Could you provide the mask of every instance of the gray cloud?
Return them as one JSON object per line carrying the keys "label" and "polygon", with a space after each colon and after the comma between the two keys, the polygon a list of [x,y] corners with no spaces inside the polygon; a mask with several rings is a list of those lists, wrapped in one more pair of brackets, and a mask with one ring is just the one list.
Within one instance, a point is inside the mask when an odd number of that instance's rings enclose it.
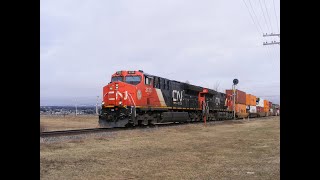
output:
{"label": "gray cloud", "polygon": [[[280,92],[280,75],[279,64],[280,60],[276,53],[279,53],[279,46],[266,47],[261,44],[267,39],[257,32],[246,8],[242,1],[212,1],[208,0],[196,1],[178,0],[172,1],[124,0],[114,1],[94,0],[90,1],[68,0],[47,1],[41,0],[41,35],[40,44],[41,48],[40,61],[40,92],[41,104],[72,104],[74,98],[82,103],[95,104],[97,94],[101,95],[102,87],[110,81],[110,76],[117,70],[136,70],[141,69],[149,73],[180,81],[188,80],[193,84],[199,85],[211,88],[218,80],[222,91],[231,87],[233,78],[237,77],[240,81],[238,88],[250,93],[260,96],[267,96],[274,101],[279,102]],[[262,25],[262,11],[255,10]],[[272,20],[272,26],[276,32],[276,21]],[[279,0],[276,5],[278,18],[279,18]],[[270,3],[269,14],[274,13]],[[258,3],[252,6],[260,7]]]}

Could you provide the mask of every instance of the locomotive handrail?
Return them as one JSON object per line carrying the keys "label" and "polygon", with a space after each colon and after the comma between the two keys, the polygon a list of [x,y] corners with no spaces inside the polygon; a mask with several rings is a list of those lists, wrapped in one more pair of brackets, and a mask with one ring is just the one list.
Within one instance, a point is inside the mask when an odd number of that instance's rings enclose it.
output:
{"label": "locomotive handrail", "polygon": [[[127,92],[129,95],[131,99],[129,99],[132,104],[133,102],[134,108],[136,106],[133,98],[131,94]],[[132,100],[132,101],[131,102],[131,100]]]}
{"label": "locomotive handrail", "polygon": [[[131,103],[133,103],[135,112],[136,111],[136,106],[134,100],[132,96],[129,92],[127,92],[129,95],[130,98],[129,99]],[[134,115],[136,117],[136,112],[134,113]],[[131,113],[132,113],[132,108],[131,108]],[[130,99],[131,98],[131,99]],[[132,101],[131,101],[132,100]]]}

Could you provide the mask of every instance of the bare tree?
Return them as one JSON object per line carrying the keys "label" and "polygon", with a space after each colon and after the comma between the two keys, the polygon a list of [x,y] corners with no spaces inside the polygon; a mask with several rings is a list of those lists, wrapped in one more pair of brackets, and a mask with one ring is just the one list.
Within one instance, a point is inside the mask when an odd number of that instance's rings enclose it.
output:
{"label": "bare tree", "polygon": [[217,81],[214,86],[213,89],[218,92],[219,92],[220,81]]}

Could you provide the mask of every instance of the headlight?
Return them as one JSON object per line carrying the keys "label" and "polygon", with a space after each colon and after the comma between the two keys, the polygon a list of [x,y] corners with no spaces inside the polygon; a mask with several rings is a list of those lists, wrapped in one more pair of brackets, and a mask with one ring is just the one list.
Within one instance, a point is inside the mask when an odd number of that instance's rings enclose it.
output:
{"label": "headlight", "polygon": [[122,103],[122,101],[119,101],[119,105],[123,104]]}
{"label": "headlight", "polygon": [[102,102],[102,105],[106,104],[104,103],[106,102]]}

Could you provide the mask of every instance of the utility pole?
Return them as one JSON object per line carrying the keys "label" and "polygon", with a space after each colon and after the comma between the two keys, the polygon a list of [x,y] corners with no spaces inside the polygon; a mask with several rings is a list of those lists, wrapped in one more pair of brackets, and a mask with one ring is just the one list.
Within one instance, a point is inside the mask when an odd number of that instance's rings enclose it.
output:
{"label": "utility pole", "polygon": [[96,109],[96,115],[98,115],[98,104],[99,96],[97,96]]}
{"label": "utility pole", "polygon": [[239,83],[239,80],[237,79],[235,79],[234,78],[232,87],[233,91],[233,105],[234,117],[234,121],[236,119],[235,112],[236,109],[235,108],[236,94],[236,90],[235,86]]}
{"label": "utility pole", "polygon": [[234,116],[233,114],[234,118],[235,121],[235,85],[232,85],[233,93],[233,108],[234,114],[233,112]]}
{"label": "utility pole", "polygon": [[75,116],[77,116],[77,101],[75,99],[75,107],[76,109]]}

